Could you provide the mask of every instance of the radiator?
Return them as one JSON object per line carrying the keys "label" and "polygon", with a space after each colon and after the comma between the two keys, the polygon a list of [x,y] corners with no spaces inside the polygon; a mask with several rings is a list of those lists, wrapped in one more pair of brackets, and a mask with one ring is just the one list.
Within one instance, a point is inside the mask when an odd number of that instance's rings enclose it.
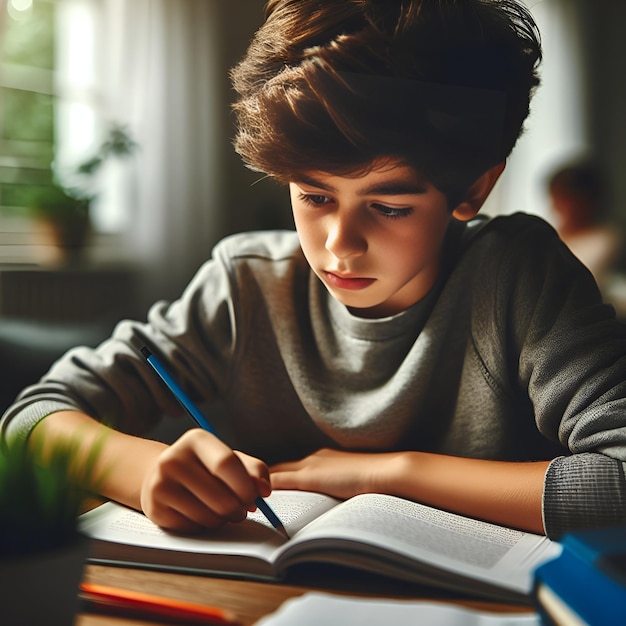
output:
{"label": "radiator", "polygon": [[105,319],[115,316],[116,311],[126,309],[133,298],[134,272],[126,268],[104,268],[36,269],[28,267],[23,269],[15,268],[0,268],[0,315],[8,317],[61,321],[79,321]]}

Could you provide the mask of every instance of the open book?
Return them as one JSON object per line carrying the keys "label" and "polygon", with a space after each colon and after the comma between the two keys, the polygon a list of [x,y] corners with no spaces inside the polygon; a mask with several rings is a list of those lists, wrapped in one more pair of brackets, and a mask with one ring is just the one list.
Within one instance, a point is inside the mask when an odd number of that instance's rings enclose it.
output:
{"label": "open book", "polygon": [[409,581],[483,596],[503,601],[528,601],[532,586],[532,574],[536,566],[558,555],[560,547],[546,538],[475,520],[388,495],[363,494],[342,502],[321,494],[295,491],[274,491],[267,500],[282,521],[291,538],[287,540],[274,530],[259,512],[249,514],[247,520],[196,536],[185,536],[163,531],[141,514],[114,503],[107,503],[81,516],[81,530],[93,538],[90,558],[92,562],[121,563],[144,567],[270,580],[288,579],[289,568],[297,564],[321,562],[357,568]]}

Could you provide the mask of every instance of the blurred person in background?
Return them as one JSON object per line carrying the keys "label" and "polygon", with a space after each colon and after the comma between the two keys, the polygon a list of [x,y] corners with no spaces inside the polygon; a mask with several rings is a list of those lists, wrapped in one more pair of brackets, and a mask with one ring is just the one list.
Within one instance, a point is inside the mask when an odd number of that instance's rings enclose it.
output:
{"label": "blurred person in background", "polygon": [[607,182],[598,167],[589,161],[575,161],[560,167],[548,177],[547,187],[555,221],[555,227],[560,237],[577,257],[584,263],[594,276],[606,300],[612,303],[623,313],[626,309],[626,298],[615,291],[615,272],[620,258],[624,240],[622,232],[609,218],[609,196]]}

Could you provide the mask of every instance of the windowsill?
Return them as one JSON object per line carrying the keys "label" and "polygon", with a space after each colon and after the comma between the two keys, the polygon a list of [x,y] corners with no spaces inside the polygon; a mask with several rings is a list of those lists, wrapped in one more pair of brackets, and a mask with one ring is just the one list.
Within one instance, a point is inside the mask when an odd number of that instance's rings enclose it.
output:
{"label": "windowsill", "polygon": [[117,234],[92,233],[85,248],[71,258],[63,258],[55,247],[39,237],[33,222],[27,219],[3,217],[0,221],[0,317],[10,318],[68,322],[116,320],[132,312],[136,302],[137,278],[140,272],[139,263],[126,249],[124,236]]}
{"label": "windowsill", "polygon": [[[2,217],[0,221],[0,266],[9,267],[27,266],[44,269],[62,267],[68,265],[56,248],[40,236],[32,221],[24,218],[12,218]],[[97,267],[102,266],[135,266],[139,263],[136,258],[128,248],[124,236],[118,233],[104,233],[92,232],[85,247],[78,258],[81,266]]]}

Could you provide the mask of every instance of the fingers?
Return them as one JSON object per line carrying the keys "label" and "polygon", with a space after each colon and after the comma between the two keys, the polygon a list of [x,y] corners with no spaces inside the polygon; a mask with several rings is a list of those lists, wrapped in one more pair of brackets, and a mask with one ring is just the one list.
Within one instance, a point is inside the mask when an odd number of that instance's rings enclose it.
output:
{"label": "fingers", "polygon": [[312,471],[307,471],[307,458],[301,460],[286,462],[274,465],[270,468],[271,480],[271,488],[276,489],[316,490],[315,475]]}
{"label": "fingers", "polygon": [[301,459],[277,464],[270,468],[272,488],[277,489],[291,489],[320,492],[339,498],[348,498],[360,493],[376,491],[375,476],[383,476],[385,472],[383,460],[390,457],[379,452],[374,458],[371,454],[328,449],[321,449]]}
{"label": "fingers", "polygon": [[143,510],[152,521],[166,528],[187,532],[205,528],[212,528],[228,522],[237,522],[245,519],[247,512],[255,509],[255,500],[260,495],[268,495],[271,490],[268,467],[259,460],[234,451],[207,432],[195,429],[187,433],[160,455],[142,485],[141,502]]}
{"label": "fingers", "polygon": [[272,489],[270,475],[270,471],[267,465],[260,460],[239,451],[234,451],[241,461],[249,475],[255,482],[258,494],[263,497],[270,496]]}
{"label": "fingers", "polygon": [[[144,511],[149,518],[156,524],[162,528],[173,531],[189,534],[195,534],[207,529],[216,528],[224,524],[224,520],[216,515],[212,515],[209,511],[205,510],[195,515],[190,512],[189,505],[194,506],[192,503],[185,504],[179,501],[170,506],[162,506],[155,510],[150,514],[146,511]],[[180,511],[185,510],[185,514]]]}

